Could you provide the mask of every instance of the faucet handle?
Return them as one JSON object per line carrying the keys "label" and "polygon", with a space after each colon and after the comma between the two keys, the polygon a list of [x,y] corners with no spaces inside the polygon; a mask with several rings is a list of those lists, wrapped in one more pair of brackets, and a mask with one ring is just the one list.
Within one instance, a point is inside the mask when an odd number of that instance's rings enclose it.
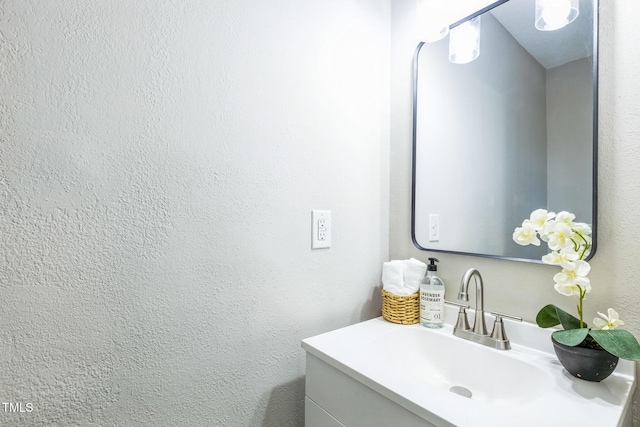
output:
{"label": "faucet handle", "polygon": [[504,318],[516,321],[522,322],[523,318],[507,314],[494,311],[493,310],[490,314],[496,317],[496,321],[501,322],[502,322],[503,317]]}
{"label": "faucet handle", "polygon": [[458,318],[454,329],[466,330],[470,330],[471,328],[468,321],[466,311],[470,306],[468,305],[456,303],[455,302],[445,301],[445,304],[451,305],[459,307]]}
{"label": "faucet handle", "polygon": [[491,338],[497,341],[503,342],[504,349],[510,349],[510,344],[504,327],[503,318],[505,318],[518,321],[522,321],[522,318],[502,313],[496,312],[490,312],[490,314],[494,315],[495,319],[492,333],[491,334]]}
{"label": "faucet handle", "polygon": [[460,308],[469,309],[470,307],[471,306],[467,304],[463,304],[455,302],[445,300],[445,304],[458,307]]}

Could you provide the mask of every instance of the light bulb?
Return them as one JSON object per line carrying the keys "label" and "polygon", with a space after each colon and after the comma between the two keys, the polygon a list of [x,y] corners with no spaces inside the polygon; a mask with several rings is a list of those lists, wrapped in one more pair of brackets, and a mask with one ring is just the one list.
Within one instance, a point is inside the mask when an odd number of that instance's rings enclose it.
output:
{"label": "light bulb", "polygon": [[449,44],[449,58],[451,62],[458,64],[464,64],[472,61],[478,57],[480,52],[480,15],[457,26],[451,30]]}
{"label": "light bulb", "polygon": [[535,25],[537,29],[544,31],[552,31],[562,28],[575,20],[579,13],[579,5],[578,0],[536,0],[536,8]]}
{"label": "light bulb", "polygon": [[548,4],[545,8],[542,13],[542,17],[546,23],[549,27],[558,28],[566,25],[571,9],[570,4],[568,0],[560,0],[555,2],[555,4]]}

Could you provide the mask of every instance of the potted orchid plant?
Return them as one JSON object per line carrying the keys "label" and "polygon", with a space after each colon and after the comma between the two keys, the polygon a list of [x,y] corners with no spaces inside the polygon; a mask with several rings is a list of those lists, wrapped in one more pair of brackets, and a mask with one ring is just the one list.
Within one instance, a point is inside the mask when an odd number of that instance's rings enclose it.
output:
{"label": "potted orchid plant", "polygon": [[[555,351],[560,361],[570,373],[577,377],[593,381],[600,381],[613,372],[619,358],[636,361],[640,359],[640,346],[634,336],[629,332],[618,327],[625,324],[613,308],[609,308],[606,314],[599,312],[591,328],[584,320],[583,304],[587,294],[591,291],[591,283],[588,277],[591,267],[586,260],[591,248],[591,227],[585,223],[575,222],[575,215],[564,211],[556,214],[542,209],[537,209],[531,213],[530,218],[523,221],[522,226],[515,229],[512,239],[519,245],[541,245],[541,240],[547,243],[550,253],[541,257],[544,263],[561,267],[561,271],[553,276],[555,290],[563,295],[575,298],[578,318],[552,304],[547,305],[540,310],[535,320],[538,326],[545,328],[561,325],[563,329],[551,333]],[[568,366],[568,364],[576,364],[576,360],[565,360],[568,351],[572,358],[589,350],[599,351],[606,360],[603,364],[611,368],[609,373],[586,371],[591,368]]]}

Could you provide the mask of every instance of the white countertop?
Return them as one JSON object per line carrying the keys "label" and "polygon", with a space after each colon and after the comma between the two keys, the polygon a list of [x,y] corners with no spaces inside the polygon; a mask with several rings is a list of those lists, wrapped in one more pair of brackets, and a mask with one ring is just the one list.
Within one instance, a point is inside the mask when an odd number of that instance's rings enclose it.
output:
{"label": "white countertop", "polygon": [[[428,421],[441,426],[512,426],[585,426],[610,427],[620,426],[630,405],[635,384],[634,363],[621,359],[616,370],[610,377],[599,383],[590,382],[574,378],[563,369],[553,352],[549,331],[530,323],[504,322],[513,349],[506,351],[492,349],[452,336],[452,325],[458,310],[447,306],[446,314],[447,324],[441,329],[434,330],[418,325],[400,325],[388,322],[381,317],[302,340],[302,347],[311,354]],[[409,353],[390,358],[394,348],[384,349],[385,339],[392,348],[394,339],[403,335],[431,337],[441,346],[432,350],[443,353],[466,369],[465,375],[477,375],[483,378],[494,376],[486,370],[500,371],[502,366],[522,366],[522,380],[537,383],[530,390],[526,383],[514,388],[514,378],[508,378],[514,393],[496,399],[482,398],[480,392],[471,399],[450,392],[447,387],[420,380],[421,355]],[[406,360],[405,366],[384,366],[390,360]],[[481,354],[485,361],[479,364],[475,354]],[[486,385],[495,390],[502,386],[498,384]],[[492,320],[487,316],[488,329],[492,327]],[[411,374],[396,375],[413,370]],[[473,321],[472,309],[469,318]]]}

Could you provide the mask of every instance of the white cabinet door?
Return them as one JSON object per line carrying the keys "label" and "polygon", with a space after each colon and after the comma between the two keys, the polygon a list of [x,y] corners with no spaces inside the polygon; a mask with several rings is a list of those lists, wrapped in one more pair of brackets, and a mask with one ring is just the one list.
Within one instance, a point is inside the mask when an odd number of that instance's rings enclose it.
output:
{"label": "white cabinet door", "polygon": [[333,367],[307,352],[306,365],[306,396],[334,419],[339,421],[338,426],[351,427],[388,427],[392,426],[413,427],[436,427],[436,426]]}
{"label": "white cabinet door", "polygon": [[346,427],[339,422],[310,399],[307,396],[305,399],[305,427]]}

